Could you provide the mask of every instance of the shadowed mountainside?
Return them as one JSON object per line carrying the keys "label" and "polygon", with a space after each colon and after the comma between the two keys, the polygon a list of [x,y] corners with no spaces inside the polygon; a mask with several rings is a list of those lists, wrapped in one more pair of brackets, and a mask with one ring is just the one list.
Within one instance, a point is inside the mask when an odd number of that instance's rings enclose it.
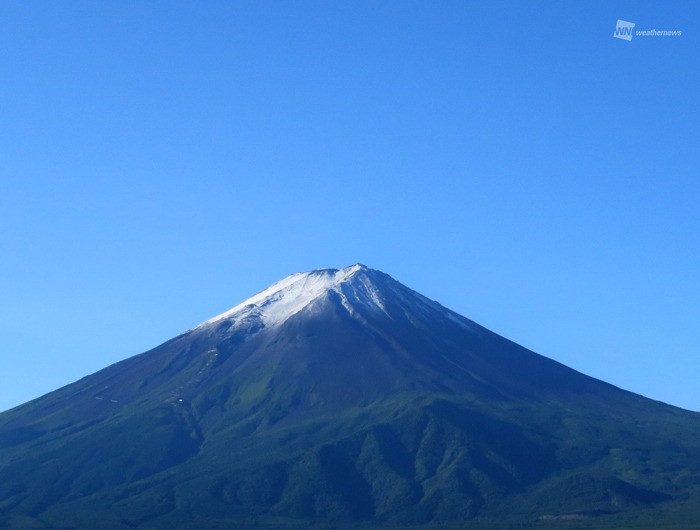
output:
{"label": "shadowed mountainside", "polygon": [[700,415],[638,396],[584,375],[514,344],[411,290],[381,272],[357,265],[340,270],[324,270],[292,275],[232,309],[150,351],[125,360],[49,394],[0,415],[0,525],[4,528],[297,528],[304,527],[431,528],[468,522],[478,528],[524,526],[562,528],[692,524],[700,508]]}

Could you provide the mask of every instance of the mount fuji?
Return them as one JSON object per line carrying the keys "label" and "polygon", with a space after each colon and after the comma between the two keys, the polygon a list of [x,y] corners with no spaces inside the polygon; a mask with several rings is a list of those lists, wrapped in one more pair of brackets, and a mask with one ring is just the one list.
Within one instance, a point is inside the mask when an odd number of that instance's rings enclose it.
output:
{"label": "mount fuji", "polygon": [[402,285],[385,273],[359,265],[293,274],[229,310],[144,353],[131,357],[35,400],[0,414],[0,527],[61,529],[386,528],[591,528],[694,527],[700,514],[700,414],[654,401],[587,376],[518,345]]}

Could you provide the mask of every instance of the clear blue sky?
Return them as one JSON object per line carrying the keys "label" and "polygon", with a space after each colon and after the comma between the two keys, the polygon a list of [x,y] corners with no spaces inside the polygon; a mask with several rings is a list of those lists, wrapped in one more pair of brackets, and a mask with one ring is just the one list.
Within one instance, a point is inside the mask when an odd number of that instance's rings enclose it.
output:
{"label": "clear blue sky", "polygon": [[[292,272],[361,263],[384,271],[411,287],[524,346],[621,387],[686,408],[700,410],[700,145],[700,4],[689,2],[302,1],[298,2],[230,1],[65,1],[4,0],[0,4],[0,360],[0,410],[19,404],[162,342],[235,304]],[[682,37],[636,37],[630,42],[612,38],[617,18],[637,23],[636,28],[682,30]]]}

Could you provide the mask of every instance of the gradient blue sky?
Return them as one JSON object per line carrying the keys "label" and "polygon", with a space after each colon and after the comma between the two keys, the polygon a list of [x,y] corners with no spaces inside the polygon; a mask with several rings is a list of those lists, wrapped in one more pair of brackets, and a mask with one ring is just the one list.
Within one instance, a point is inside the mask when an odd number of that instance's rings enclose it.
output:
{"label": "gradient blue sky", "polygon": [[[220,312],[293,272],[363,262],[524,346],[621,387],[686,408],[700,410],[700,182],[700,5],[692,2],[460,2],[68,1],[3,0],[0,4],[0,333],[0,410],[14,406],[158,344]],[[612,37],[617,18],[637,23],[637,29],[683,30],[682,37],[636,37],[629,43]]]}

